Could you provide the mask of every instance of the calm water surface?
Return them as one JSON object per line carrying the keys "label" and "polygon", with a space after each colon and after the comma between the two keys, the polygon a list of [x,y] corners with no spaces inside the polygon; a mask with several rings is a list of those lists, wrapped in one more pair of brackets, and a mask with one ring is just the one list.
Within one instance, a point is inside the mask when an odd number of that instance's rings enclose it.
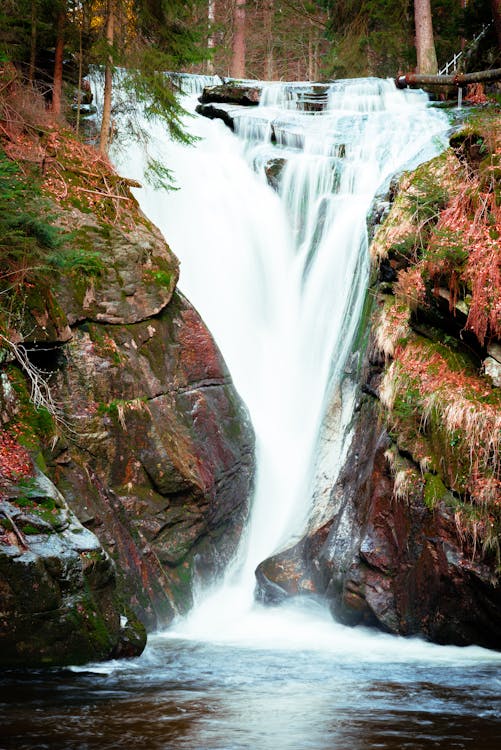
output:
{"label": "calm water surface", "polygon": [[499,750],[501,746],[501,698],[500,659],[480,650],[437,650],[430,659],[406,654],[400,660],[397,639],[393,659],[350,654],[284,648],[276,650],[214,644],[154,636],[141,659],[69,670],[18,673],[4,672],[0,678],[0,746],[2,750],[44,748],[83,750],[87,748],[183,748],[189,750],[342,750],[427,748]]}

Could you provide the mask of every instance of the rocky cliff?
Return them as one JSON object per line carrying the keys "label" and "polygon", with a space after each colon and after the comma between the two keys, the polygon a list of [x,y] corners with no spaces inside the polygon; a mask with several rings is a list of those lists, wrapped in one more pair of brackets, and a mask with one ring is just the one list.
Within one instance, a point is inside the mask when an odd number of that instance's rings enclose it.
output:
{"label": "rocky cliff", "polygon": [[[141,213],[126,185],[95,152],[75,143],[68,135],[52,129],[42,140],[27,140],[21,158],[18,139],[4,146],[9,157],[17,160],[18,213],[31,216],[30,222],[18,224],[37,241],[21,264],[8,248],[3,249],[7,264],[1,277],[0,346],[2,425],[0,452],[0,621],[1,663],[8,664],[66,663],[139,652],[142,646],[119,625],[137,617],[150,629],[162,626],[191,605],[194,579],[207,581],[224,566],[235,548],[246,515],[253,470],[253,438],[250,424],[217,347],[195,310],[177,289],[178,263],[159,233]],[[44,180],[36,199],[24,190],[23,182]],[[52,243],[45,242],[39,215],[58,236]]]}
{"label": "rocky cliff", "polygon": [[334,617],[347,624],[364,623],[396,634],[419,635],[438,643],[475,644],[501,649],[501,555],[501,471],[499,451],[501,438],[501,275],[500,152],[499,112],[485,111],[451,139],[451,150],[402,178],[390,213],[375,235],[372,250],[376,280],[371,340],[362,369],[362,385],[348,460],[318,521],[297,545],[261,563],[257,572],[260,598],[273,603],[291,595],[320,595],[328,600]]}

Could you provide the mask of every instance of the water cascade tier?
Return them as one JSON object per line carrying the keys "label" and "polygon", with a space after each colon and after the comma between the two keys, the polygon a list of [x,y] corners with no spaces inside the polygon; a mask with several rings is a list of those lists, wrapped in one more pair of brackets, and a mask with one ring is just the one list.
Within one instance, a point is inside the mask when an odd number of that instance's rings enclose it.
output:
{"label": "water cascade tier", "polygon": [[[392,175],[438,153],[448,124],[443,114],[430,108],[424,92],[398,91],[392,82],[376,79],[337,81],[324,88],[320,107],[312,108],[303,84],[261,84],[260,106],[230,108],[234,134],[218,119],[187,117],[184,126],[199,139],[190,148],[171,142],[159,123],[145,123],[149,133],[147,151],[132,142],[113,155],[119,171],[144,183],[136,195],[146,215],[160,227],[181,262],[180,286],[205,319],[224,355],[237,388],[246,403],[256,434],[257,479],[251,514],[238,555],[221,588],[202,604],[204,629],[215,614],[214,628],[220,632],[219,611],[252,608],[255,568],[262,560],[299,537],[309,520],[316,478],[327,471],[330,482],[336,479],[349,440],[357,362],[355,340],[366,295],[369,276],[367,218],[376,195],[385,193]],[[144,177],[151,156],[169,168],[175,176],[176,191],[155,190]],[[187,110],[194,111],[200,90],[208,80],[187,79],[183,101]],[[328,471],[317,464],[329,411]]]}

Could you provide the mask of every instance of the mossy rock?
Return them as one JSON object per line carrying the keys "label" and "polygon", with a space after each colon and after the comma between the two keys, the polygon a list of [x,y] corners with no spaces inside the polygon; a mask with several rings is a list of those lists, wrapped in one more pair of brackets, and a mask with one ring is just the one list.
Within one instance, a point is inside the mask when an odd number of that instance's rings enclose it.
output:
{"label": "mossy rock", "polygon": [[123,639],[123,655],[138,655],[144,647],[144,635],[133,617],[131,626],[135,633],[122,634],[120,626],[121,605],[117,596],[115,567],[95,536],[81,525],[52,483],[39,472],[22,486],[3,488],[3,498],[9,492],[10,498],[0,501],[0,588],[2,594],[0,606],[0,667],[37,667],[75,664],[111,658]]}

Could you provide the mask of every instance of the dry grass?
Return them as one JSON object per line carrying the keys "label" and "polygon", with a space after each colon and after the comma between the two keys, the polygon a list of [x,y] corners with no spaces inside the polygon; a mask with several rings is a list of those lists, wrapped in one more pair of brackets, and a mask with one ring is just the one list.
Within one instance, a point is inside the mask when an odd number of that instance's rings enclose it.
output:
{"label": "dry grass", "polygon": [[375,323],[375,345],[378,351],[383,354],[386,361],[394,356],[395,350],[400,340],[409,335],[410,331],[409,322],[409,311],[404,305],[385,305],[381,311]]}
{"label": "dry grass", "polygon": [[[501,474],[501,413],[499,399],[489,400],[496,392],[481,378],[451,368],[445,357],[414,340],[397,350],[395,361],[391,363],[381,383],[380,392],[381,401],[389,413],[392,424],[398,430],[406,429],[424,435],[431,430],[436,434],[438,430],[444,433],[450,453],[457,440],[457,450],[461,452],[458,463],[467,463],[469,476],[465,486],[473,502],[484,504],[489,497],[489,502],[501,501],[499,494]],[[396,398],[408,399],[410,384],[414,402],[408,413],[404,415],[395,411]],[[413,449],[418,450],[418,440]]]}
{"label": "dry grass", "polygon": [[396,297],[407,305],[409,309],[413,311],[420,305],[425,304],[426,290],[424,282],[422,277],[420,268],[417,266],[413,266],[407,269],[404,269],[399,273],[397,281],[394,286],[394,292]]}
{"label": "dry grass", "polygon": [[74,132],[60,124],[46,107],[42,93],[31,85],[22,82],[13,66],[5,64],[0,66],[0,142],[7,156],[16,163],[21,173],[27,176],[36,169],[44,185],[44,191],[64,207],[77,207],[83,211],[95,213],[102,222],[119,226],[124,230],[129,230],[134,226],[129,214],[136,203],[128,188],[140,186],[135,181],[120,177],[114,171],[109,160],[95,149],[76,139]]}
{"label": "dry grass", "polygon": [[[377,233],[371,255],[376,262],[388,257],[394,268],[401,269],[393,287],[395,302],[384,306],[377,320],[375,344],[386,360],[386,370],[378,390],[395,445],[385,454],[394,478],[394,498],[407,503],[419,491],[429,508],[442,499],[454,508],[458,535],[472,556],[487,556],[501,566],[501,393],[466,354],[461,342],[445,339],[434,343],[411,331],[412,310],[430,310],[436,315],[438,296],[448,300],[451,318],[460,312],[467,316],[466,328],[475,334],[480,344],[501,339],[501,130],[492,113],[481,126],[476,123],[459,158],[450,152],[442,162],[431,163],[401,183],[404,194],[399,195],[389,216]],[[440,206],[440,192],[449,198]],[[435,191],[433,177],[440,183]],[[413,461],[402,459],[408,453]]]}
{"label": "dry grass", "polygon": [[41,90],[32,84],[22,83],[16,70],[11,63],[0,63],[0,132],[8,139],[13,141],[18,137],[27,132],[31,133],[34,139],[43,131],[51,125],[53,119],[51,114],[46,108],[45,101]]}

